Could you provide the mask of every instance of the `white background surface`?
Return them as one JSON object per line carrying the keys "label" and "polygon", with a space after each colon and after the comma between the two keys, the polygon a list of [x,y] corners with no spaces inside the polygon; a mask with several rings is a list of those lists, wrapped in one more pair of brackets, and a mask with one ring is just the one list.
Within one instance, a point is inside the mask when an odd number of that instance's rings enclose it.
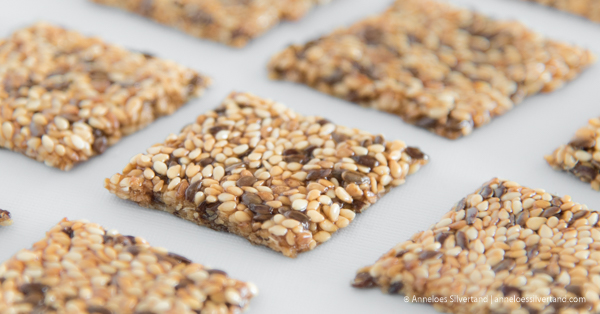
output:
{"label": "white background surface", "polygon": [[[0,208],[11,210],[15,225],[0,229],[0,262],[42,238],[47,230],[63,218],[78,219],[84,218],[127,234],[145,237],[152,244],[186,256],[197,262],[225,270],[235,278],[255,282],[261,294],[252,301],[250,313],[436,313],[429,305],[405,303],[401,297],[385,295],[376,290],[356,290],[349,285],[357,269],[374,262],[391,247],[432,224],[456,202],[495,175],[535,188],[542,188],[559,195],[570,194],[574,200],[600,209],[600,194],[573,177],[553,170],[545,163],[543,156],[552,152],[559,144],[568,142],[574,132],[590,118],[599,115],[600,85],[600,66],[593,66],[578,79],[553,94],[529,98],[515,109],[465,138],[451,141],[402,122],[400,118],[360,107],[328,96],[300,85],[268,80],[265,66],[271,56],[292,42],[301,43],[384,10],[391,0],[338,0],[314,10],[300,22],[282,24],[241,50],[195,38],[136,16],[81,0],[0,0],[0,36],[6,36],[16,29],[40,20],[56,23],[134,49],[150,52],[160,57],[171,59],[213,77],[216,84],[200,99],[194,100],[173,115],[159,120],[145,129],[126,138],[103,154],[64,173],[7,150],[0,150]],[[243,238],[203,228],[162,212],[144,209],[108,193],[103,187],[103,179],[120,171],[130,158],[194,120],[195,116],[217,105],[231,90],[246,91],[277,100],[304,114],[319,114],[341,124],[384,134],[390,139],[401,139],[431,155],[431,162],[355,220],[350,226],[336,233],[328,243],[291,260],[269,249],[251,245]],[[600,26],[584,19],[540,6],[515,0],[456,0],[450,1],[501,18],[518,19],[547,36],[585,46],[600,54]]]}

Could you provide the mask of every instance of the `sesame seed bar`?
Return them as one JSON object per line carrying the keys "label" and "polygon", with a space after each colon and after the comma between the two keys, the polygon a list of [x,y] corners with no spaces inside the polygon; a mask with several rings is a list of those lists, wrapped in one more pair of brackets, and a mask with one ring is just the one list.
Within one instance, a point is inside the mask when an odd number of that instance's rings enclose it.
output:
{"label": "sesame seed bar", "polygon": [[192,97],[201,95],[209,83],[210,79],[170,61],[162,60],[151,55],[128,51],[120,47],[108,44],[97,38],[89,37],[45,23],[38,23],[30,27],[16,31],[8,39],[0,39],[0,148],[6,148],[62,170],[69,170],[75,165],[103,152],[123,137],[145,127],[157,118],[174,112]]}
{"label": "sesame seed bar", "polygon": [[344,29],[339,29],[328,35],[301,45],[292,45],[273,57],[268,66],[271,78],[303,83],[321,91],[358,104],[398,115],[407,122],[427,129],[439,135],[453,139],[469,134],[473,129],[489,123],[492,118],[504,114],[526,97],[542,92],[553,91],[575,77],[595,60],[589,51],[558,42],[544,39],[518,22],[493,20],[477,13],[432,0],[398,0],[383,14],[368,18]]}
{"label": "sesame seed bar", "polygon": [[141,15],[168,26],[176,28],[193,36],[212,40],[236,47],[243,47],[251,40],[259,36],[276,25],[283,20],[298,20],[303,16],[315,5],[327,2],[330,0],[91,0],[97,3],[115,7]]}
{"label": "sesame seed bar", "polygon": [[241,313],[247,308],[249,302],[258,292],[253,284],[231,279],[221,270],[209,268],[191,261],[184,257],[167,251],[163,248],[153,247],[142,238],[122,235],[115,231],[107,231],[97,224],[84,221],[69,221],[64,219],[47,233],[45,238],[34,244],[32,248],[22,250],[0,265],[0,313],[88,313],[92,314],[169,313]]}
{"label": "sesame seed bar", "polygon": [[[385,293],[404,294],[409,301],[430,298],[436,310],[452,313],[597,313],[600,309],[598,281],[600,277],[600,229],[597,212],[573,201],[570,196],[557,197],[539,189],[531,189],[510,181],[494,179],[461,200],[438,222],[425,231],[416,233],[410,240],[400,243],[384,255],[373,265],[360,269],[353,283],[358,288],[380,287]],[[457,297],[469,299],[460,301]]]}
{"label": "sesame seed bar", "polygon": [[554,7],[554,8],[574,14],[582,16],[586,18],[595,22],[600,22],[600,0],[524,0],[527,1],[534,2],[545,5]]}
{"label": "sesame seed bar", "polygon": [[246,93],[232,93],[225,99],[220,107],[199,116],[193,124],[188,125],[178,134],[170,134],[164,143],[153,145],[146,153],[134,156],[122,172],[105,180],[105,187],[120,198],[132,200],[142,206],[164,211],[200,225],[242,236],[254,244],[266,246],[289,257],[295,257],[299,253],[313,249],[330,238],[338,229],[345,228],[360,213],[373,204],[393,187],[404,184],[407,175],[415,173],[429,158],[417,148],[407,146],[402,140],[386,141],[383,136],[337,125],[318,116],[302,116],[281,104]]}
{"label": "sesame seed bar", "polygon": [[562,145],[558,148],[550,155],[545,156],[545,159],[552,168],[572,173],[582,181],[589,182],[594,190],[600,190],[600,176],[598,176],[600,169],[600,145],[597,145],[600,134],[600,118],[593,118],[588,121],[588,125],[578,130],[572,140],[566,145]]}
{"label": "sesame seed bar", "polygon": [[0,226],[8,226],[12,224],[13,223],[10,212],[5,210],[0,209]]}

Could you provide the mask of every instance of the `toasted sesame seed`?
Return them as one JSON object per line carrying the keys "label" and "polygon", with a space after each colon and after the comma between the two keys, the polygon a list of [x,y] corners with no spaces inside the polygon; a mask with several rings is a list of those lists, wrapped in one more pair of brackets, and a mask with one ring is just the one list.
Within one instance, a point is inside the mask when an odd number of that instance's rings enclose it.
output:
{"label": "toasted sesame seed", "polygon": [[341,187],[337,187],[335,190],[335,194],[338,198],[344,202],[348,203],[352,203],[352,198],[345,189]]}
{"label": "toasted sesame seed", "polygon": [[164,162],[156,161],[155,161],[153,165],[153,167],[154,171],[162,175],[166,175],[168,170],[166,165]]}
{"label": "toasted sesame seed", "polygon": [[50,153],[54,151],[55,145],[53,141],[49,136],[45,135],[43,135],[41,139],[42,140],[42,144],[44,147],[46,151]]}
{"label": "toasted sesame seed", "polygon": [[235,210],[237,206],[237,203],[234,201],[228,201],[223,203],[218,207],[219,211],[227,213],[229,213]]}
{"label": "toasted sesame seed", "polygon": [[169,190],[173,190],[181,183],[181,179],[180,178],[179,178],[172,179],[167,188]]}
{"label": "toasted sesame seed", "polygon": [[180,165],[176,165],[169,168],[168,169],[166,173],[166,174],[169,179],[173,179],[180,176],[181,168],[181,166]]}
{"label": "toasted sesame seed", "polygon": [[27,262],[37,259],[37,255],[34,253],[30,251],[25,251],[25,250],[17,253],[15,257],[18,260],[23,262]]}
{"label": "toasted sesame seed", "polygon": [[284,236],[288,231],[288,229],[283,226],[277,225],[274,226],[268,229],[271,234],[278,236]]}
{"label": "toasted sesame seed", "polygon": [[12,125],[11,123],[7,121],[2,124],[2,134],[5,139],[9,141],[12,140],[14,130]]}
{"label": "toasted sesame seed", "polygon": [[305,210],[308,205],[308,201],[305,199],[296,199],[292,204],[292,208],[296,210]]}
{"label": "toasted sesame seed", "polygon": [[289,219],[285,219],[287,220],[282,221],[282,225],[287,228],[292,229],[296,227],[300,224],[297,220]]}
{"label": "toasted sesame seed", "polygon": [[314,240],[321,243],[329,240],[331,236],[331,234],[325,231],[320,231],[313,236]]}
{"label": "toasted sesame seed", "polygon": [[236,211],[234,215],[235,215],[235,220],[241,223],[251,221],[251,219],[250,215],[245,212],[241,211]]}
{"label": "toasted sesame seed", "polygon": [[533,218],[529,218],[526,223],[527,227],[533,230],[538,230],[542,225],[546,223],[547,219],[548,218],[540,217],[531,217]]}
{"label": "toasted sesame seed", "polygon": [[325,219],[323,215],[318,212],[314,210],[310,210],[312,211],[307,211],[307,216],[309,216],[311,221],[316,223],[320,223],[321,222]]}

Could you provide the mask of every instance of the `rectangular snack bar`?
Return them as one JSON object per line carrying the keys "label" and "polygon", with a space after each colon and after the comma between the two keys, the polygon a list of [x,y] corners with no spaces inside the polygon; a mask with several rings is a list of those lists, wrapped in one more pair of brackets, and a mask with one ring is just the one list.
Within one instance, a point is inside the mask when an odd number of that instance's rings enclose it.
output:
{"label": "rectangular snack bar", "polygon": [[524,0],[527,1],[534,2],[545,5],[554,7],[554,8],[574,14],[582,16],[595,22],[600,22],[600,0]]}
{"label": "rectangular snack bar", "polygon": [[510,181],[494,179],[460,201],[442,219],[427,230],[416,233],[410,240],[400,243],[384,255],[373,265],[360,269],[353,283],[358,288],[380,287],[385,293],[405,295],[408,302],[431,302],[436,310],[451,313],[597,313],[600,309],[598,280],[600,276],[600,227],[598,223],[599,213],[573,201],[570,196],[557,197],[539,189],[531,189]]}
{"label": "rectangular snack bar", "polygon": [[69,221],[65,219],[47,233],[45,238],[34,244],[32,248],[22,250],[0,265],[0,313],[87,313],[91,314],[176,313],[186,314],[203,313],[240,313],[247,309],[250,299],[258,294],[255,285],[230,278],[221,270],[209,268],[159,247],[153,247],[142,238],[122,235],[115,231],[107,231],[97,224],[84,221]]}
{"label": "rectangular snack bar", "polygon": [[304,83],[321,91],[361,105],[385,111],[399,116],[409,123],[426,128],[440,135],[453,139],[469,134],[473,129],[488,123],[493,117],[506,113],[524,98],[540,92],[550,92],[571,80],[594,61],[594,56],[589,51],[543,38],[518,22],[493,20],[474,12],[431,0],[398,0],[383,14],[368,18],[345,29],[339,29],[328,35],[302,45],[292,45],[273,57],[268,66],[272,78]]}
{"label": "rectangular snack bar", "polygon": [[75,164],[100,154],[123,137],[144,127],[159,117],[171,114],[193,97],[201,95],[211,80],[175,63],[140,53],[128,51],[118,46],[107,44],[97,38],[85,37],[81,34],[44,23],[38,23],[30,27],[19,30],[5,40],[0,40],[0,146],[20,153],[61,170],[70,170]]}
{"label": "rectangular snack bar", "polygon": [[159,0],[91,0],[97,3],[115,7],[141,15],[168,26],[177,28],[193,36],[212,40],[236,47],[243,47],[251,40],[257,37],[276,25],[283,20],[298,20],[303,16],[315,5],[330,1],[328,0]]}
{"label": "rectangular snack bar", "polygon": [[200,225],[240,235],[254,244],[264,245],[291,258],[328,240],[334,232],[345,227],[361,212],[374,203],[392,188],[405,182],[406,176],[419,170],[429,159],[417,148],[409,147],[402,141],[386,141],[383,136],[341,126],[317,116],[302,116],[279,103],[245,93],[232,93],[219,108],[201,115],[178,134],[171,134],[164,143],[153,145],[146,153],[134,156],[122,172],[105,180],[105,187],[120,198],[132,200],[141,206],[165,211]]}
{"label": "rectangular snack bar", "polygon": [[10,212],[0,209],[0,226],[8,226],[12,224],[13,223]]}
{"label": "rectangular snack bar", "polygon": [[573,174],[582,181],[589,182],[594,190],[600,190],[600,176],[597,175],[600,173],[600,143],[596,142],[600,134],[600,118],[593,118],[588,121],[588,125],[578,130],[572,140],[566,145],[562,145],[558,148],[550,155],[545,156],[546,162],[555,169],[569,172]]}

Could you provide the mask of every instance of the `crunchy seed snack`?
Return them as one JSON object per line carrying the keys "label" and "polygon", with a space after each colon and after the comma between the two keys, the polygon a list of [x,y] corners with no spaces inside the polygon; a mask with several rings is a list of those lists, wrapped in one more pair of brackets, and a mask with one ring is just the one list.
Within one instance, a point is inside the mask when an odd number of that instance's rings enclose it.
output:
{"label": "crunchy seed snack", "polygon": [[536,2],[545,5],[554,7],[557,9],[568,12],[585,17],[591,20],[596,22],[600,22],[600,0],[526,0],[524,1]]}
{"label": "crunchy seed snack", "polygon": [[562,145],[554,151],[552,155],[545,156],[546,161],[556,170],[568,171],[576,176],[582,181],[591,183],[591,187],[595,190],[600,190],[600,176],[598,176],[600,169],[600,146],[598,136],[600,136],[600,118],[593,118],[588,121],[588,125],[582,128],[577,131],[574,138],[566,145]]}
{"label": "crunchy seed snack", "polygon": [[418,148],[408,147],[401,141],[387,141],[380,135],[336,125],[324,118],[313,116],[304,117],[278,103],[245,93],[232,93],[218,109],[199,116],[194,123],[187,126],[177,135],[171,134],[164,143],[153,145],[145,154],[135,155],[121,173],[105,180],[105,187],[120,198],[133,200],[142,206],[165,211],[200,225],[242,236],[255,244],[267,246],[290,257],[312,249],[329,239],[334,232],[347,226],[360,213],[373,204],[393,187],[403,184],[407,176],[419,170],[429,159]]}
{"label": "crunchy seed snack", "polygon": [[202,38],[206,38],[236,47],[243,47],[252,39],[262,34],[283,20],[298,20],[308,12],[314,5],[329,2],[329,0],[159,0],[91,0],[97,3],[120,8],[149,18],[155,21],[181,30],[191,35]]}
{"label": "crunchy seed snack", "polygon": [[201,95],[211,80],[173,62],[155,58],[147,54],[131,52],[117,46],[107,44],[97,38],[92,38],[44,23],[39,23],[28,28],[16,31],[11,37],[5,40],[0,39],[0,147],[7,148],[62,170],[70,170],[75,164],[102,153],[122,137],[143,128],[157,118],[174,112],[192,97]]}
{"label": "crunchy seed snack", "polygon": [[[355,287],[364,288],[379,286],[386,293],[420,297],[438,296],[433,306],[438,310],[453,313],[597,313],[600,309],[599,291],[600,263],[600,232],[597,212],[572,201],[570,196],[557,197],[539,189],[531,189],[510,181],[493,179],[475,192],[462,199],[436,224],[432,225],[429,230],[416,233],[410,240],[399,244],[380,258],[374,265],[360,269],[353,283]],[[451,296],[468,297],[489,297],[488,302],[459,302]],[[514,301],[501,301],[512,296]],[[557,298],[555,303],[550,297]]]}
{"label": "crunchy seed snack", "polygon": [[251,283],[246,283],[228,277],[226,273],[220,270],[208,268],[158,247],[153,247],[140,237],[124,236],[115,231],[107,231],[97,224],[84,221],[69,221],[65,219],[47,233],[45,238],[34,244],[32,248],[22,250],[0,266],[0,313],[125,313],[240,313],[246,309],[251,298],[257,294],[257,288]]}
{"label": "crunchy seed snack", "polygon": [[399,0],[383,14],[368,18],[346,29],[339,29],[328,35],[303,45],[292,45],[273,57],[269,64],[271,78],[304,83],[321,91],[359,104],[399,115],[406,121],[452,139],[471,133],[472,129],[488,123],[492,118],[508,111],[525,97],[541,92],[550,92],[572,79],[595,59],[591,52],[565,44],[544,39],[518,22],[496,21],[476,13],[431,0]]}
{"label": "crunchy seed snack", "polygon": [[12,224],[13,223],[10,212],[0,209],[0,226],[8,226]]}

